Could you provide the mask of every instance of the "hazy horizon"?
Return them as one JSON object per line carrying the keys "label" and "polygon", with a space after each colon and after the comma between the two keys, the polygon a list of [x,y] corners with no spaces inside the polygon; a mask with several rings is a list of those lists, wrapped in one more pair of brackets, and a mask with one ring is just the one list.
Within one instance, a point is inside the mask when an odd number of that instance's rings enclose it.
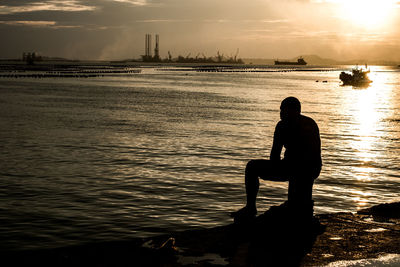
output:
{"label": "hazy horizon", "polygon": [[0,46],[0,58],[20,58],[23,52],[37,52],[43,56],[88,60],[115,60],[137,58],[144,54],[144,44],[145,34],[152,34],[154,47],[154,34],[160,34],[160,56],[165,59],[169,50],[174,58],[179,55],[187,56],[190,52],[192,57],[204,55],[208,57],[216,55],[218,51],[226,56],[235,55],[239,48],[239,58],[289,59],[302,55],[317,55],[322,58],[344,61],[361,59],[395,61],[400,61],[400,31],[397,26],[400,21],[400,1],[396,0],[375,1],[371,0],[286,0],[282,1],[266,0],[254,0],[250,2],[239,0],[221,0],[217,2],[208,0],[185,1],[181,0],[70,0],[66,1],[54,0],[41,1],[33,0],[23,0],[19,1],[3,0],[0,5],[0,32],[2,39]]}
{"label": "hazy horizon", "polygon": [[[362,65],[366,64],[371,65],[378,65],[385,66],[398,65],[400,61],[383,59],[371,60],[367,58],[356,58],[347,60],[343,60],[331,58],[322,58],[317,55],[300,55],[295,57],[289,58],[284,57],[278,58],[245,58],[237,57],[243,61],[243,64],[266,65],[274,65],[274,60],[287,61],[295,61],[299,58],[304,58],[308,65],[324,65],[328,66],[345,65]],[[171,62],[166,61],[156,62],[158,61],[150,62],[143,62],[141,57],[133,58],[98,59],[65,58],[56,56],[50,57],[46,55],[38,54],[41,58],[40,62],[35,60],[36,64],[51,62],[60,62],[60,64],[65,61],[79,62],[83,63],[88,62],[108,63],[113,62],[140,62],[152,64],[168,63],[185,64],[185,63],[176,61],[180,55],[173,57]],[[23,60],[21,55],[14,58],[0,58],[0,61],[7,62],[19,61]],[[209,55],[213,59],[215,64],[218,64],[216,55]],[[229,59],[229,55],[227,55],[222,59],[225,60]],[[227,64],[230,62],[225,62],[223,61],[222,64]],[[196,63],[194,62],[187,62],[187,64]],[[166,56],[163,60],[167,60]]]}

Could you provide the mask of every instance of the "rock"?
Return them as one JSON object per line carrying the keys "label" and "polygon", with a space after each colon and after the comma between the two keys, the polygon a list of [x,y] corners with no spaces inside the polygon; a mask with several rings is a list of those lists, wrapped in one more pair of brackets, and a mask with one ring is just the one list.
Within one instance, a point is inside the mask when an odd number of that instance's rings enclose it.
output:
{"label": "rock", "polygon": [[397,203],[390,203],[380,204],[376,206],[374,206],[370,208],[360,210],[357,212],[358,214],[369,215],[380,217],[389,218],[400,218],[400,202],[395,202]]}
{"label": "rock", "polygon": [[[322,266],[334,261],[345,260],[353,260],[379,257],[383,254],[400,254],[400,226],[399,221],[400,203],[391,203],[360,210],[357,214],[349,213],[322,214],[309,219],[302,219],[295,215],[289,213],[281,206],[272,208],[252,221],[247,223],[226,225],[209,229],[201,229],[178,232],[146,239],[136,239],[129,241],[109,242],[46,250],[14,252],[0,252],[0,256],[4,262],[13,262],[15,266],[174,266],[249,266]],[[374,219],[380,218],[379,223]]]}

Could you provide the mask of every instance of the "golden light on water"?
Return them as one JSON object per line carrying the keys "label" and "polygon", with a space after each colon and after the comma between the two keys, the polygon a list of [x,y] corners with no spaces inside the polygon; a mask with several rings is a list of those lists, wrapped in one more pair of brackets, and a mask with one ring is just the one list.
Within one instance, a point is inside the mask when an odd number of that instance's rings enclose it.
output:
{"label": "golden light on water", "polygon": [[369,137],[375,132],[376,124],[379,120],[379,116],[376,111],[376,95],[375,90],[368,90],[364,91],[359,93],[361,93],[357,99],[354,99],[355,103],[356,112],[355,113],[355,117],[359,125],[359,128],[355,130],[357,130],[359,136],[365,137]]}
{"label": "golden light on water", "polygon": [[371,85],[364,89],[353,89],[352,94],[349,100],[353,108],[354,128],[353,130],[354,134],[357,138],[353,145],[359,151],[358,155],[364,162],[374,160],[376,150],[372,152],[374,144],[376,144],[380,135],[379,131],[380,123],[389,115],[382,111],[388,101],[389,96],[387,91],[384,90],[385,79],[381,73],[372,71],[369,76],[373,81]]}
{"label": "golden light on water", "polygon": [[354,190],[350,191],[352,201],[357,203],[360,208],[367,205],[368,203],[367,199],[372,195],[371,193],[363,191],[357,190]]}
{"label": "golden light on water", "polygon": [[372,88],[368,88],[371,89],[357,92],[360,93],[356,99],[354,99],[354,106],[355,110],[354,115],[356,126],[354,129],[354,134],[357,138],[353,144],[355,149],[357,149],[357,152],[359,159],[365,162],[368,161],[373,160],[373,156],[370,152],[376,135],[378,123],[380,119],[379,113],[376,112],[377,106],[377,102],[376,91]]}
{"label": "golden light on water", "polygon": [[374,81],[370,86],[363,88],[347,87],[348,91],[344,93],[345,101],[344,111],[348,114],[350,120],[345,125],[345,131],[348,131],[352,137],[346,146],[352,151],[352,160],[359,163],[351,167],[352,172],[359,181],[370,181],[372,176],[376,171],[372,165],[379,157],[383,157],[382,150],[375,149],[377,145],[381,143],[381,125],[388,115],[383,110],[390,97],[390,91],[385,91],[385,79],[383,74],[372,70],[369,77]]}
{"label": "golden light on water", "polygon": [[370,199],[374,193],[370,191],[370,186],[374,184],[381,171],[377,166],[383,162],[387,157],[384,146],[385,146],[388,133],[384,129],[386,124],[393,115],[389,112],[391,109],[393,92],[392,87],[388,86],[388,73],[386,69],[379,67],[371,67],[371,72],[368,77],[373,81],[368,87],[356,87],[346,86],[341,88],[343,91],[343,106],[341,107],[343,114],[347,119],[342,124],[340,131],[350,136],[344,145],[348,154],[348,170],[350,174],[364,190],[351,190],[346,192],[349,198],[353,202],[360,208],[368,204]]}

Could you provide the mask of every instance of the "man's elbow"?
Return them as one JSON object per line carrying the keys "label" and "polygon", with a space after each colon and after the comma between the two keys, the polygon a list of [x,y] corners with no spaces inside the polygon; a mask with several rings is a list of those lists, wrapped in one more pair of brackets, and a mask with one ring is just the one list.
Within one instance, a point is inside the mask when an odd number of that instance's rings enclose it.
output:
{"label": "man's elbow", "polygon": [[271,153],[270,158],[271,161],[279,161],[280,159],[280,153]]}

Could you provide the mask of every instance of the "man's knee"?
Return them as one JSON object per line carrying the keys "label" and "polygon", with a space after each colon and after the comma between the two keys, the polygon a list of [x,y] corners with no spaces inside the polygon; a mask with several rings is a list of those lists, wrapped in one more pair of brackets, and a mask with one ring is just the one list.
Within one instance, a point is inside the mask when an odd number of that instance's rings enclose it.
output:
{"label": "man's knee", "polygon": [[248,162],[246,166],[246,170],[249,170],[254,169],[254,168],[256,164],[255,162],[257,162],[255,160],[252,160],[248,161]]}
{"label": "man's knee", "polygon": [[258,174],[260,167],[260,160],[251,160],[247,163],[245,171],[246,173],[247,174]]}

